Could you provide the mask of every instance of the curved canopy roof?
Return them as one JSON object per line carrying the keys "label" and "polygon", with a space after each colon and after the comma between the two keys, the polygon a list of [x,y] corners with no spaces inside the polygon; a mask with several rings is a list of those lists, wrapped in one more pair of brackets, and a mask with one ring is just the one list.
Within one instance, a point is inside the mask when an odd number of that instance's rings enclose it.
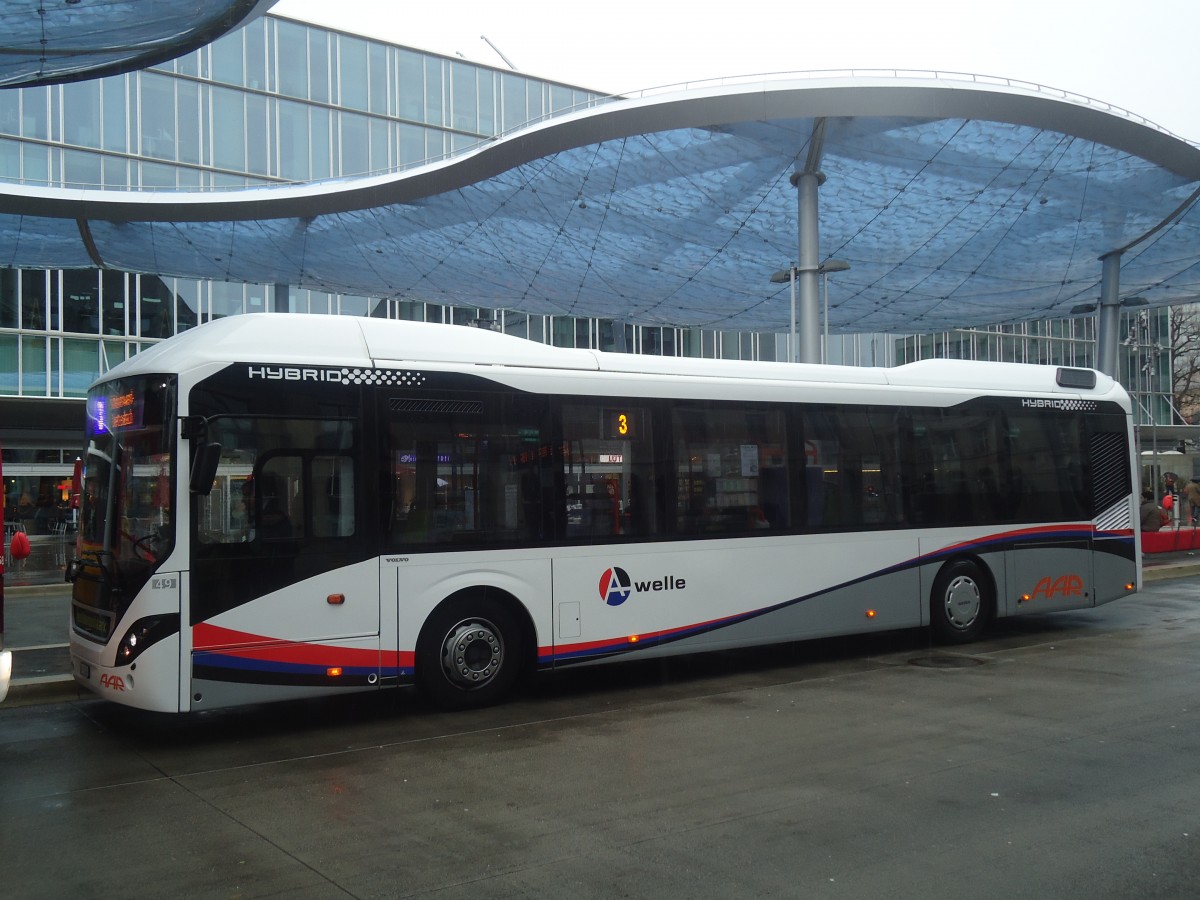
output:
{"label": "curved canopy roof", "polygon": [[797,193],[789,177],[806,164],[822,119],[819,257],[848,261],[830,293],[830,330],[919,332],[1068,315],[1099,299],[1102,256],[1122,249],[1121,290],[1159,306],[1200,298],[1200,149],[1141,120],[1076,98],[1023,87],[932,79],[791,79],[733,84],[620,100],[526,128],[452,159],[382,176],[208,194],[72,191],[6,185],[0,191],[0,265],[23,267],[108,267],[160,274],[294,285],[337,292],[546,313],[605,317],[642,324],[692,325],[734,330],[786,330],[790,323],[789,287],[770,283],[770,275],[797,261]]}
{"label": "curved canopy roof", "polygon": [[184,54],[210,42],[273,6],[277,0],[156,0],[152,3],[139,3],[128,0],[6,0],[0,7],[0,87],[26,87],[112,75],[156,64]]}

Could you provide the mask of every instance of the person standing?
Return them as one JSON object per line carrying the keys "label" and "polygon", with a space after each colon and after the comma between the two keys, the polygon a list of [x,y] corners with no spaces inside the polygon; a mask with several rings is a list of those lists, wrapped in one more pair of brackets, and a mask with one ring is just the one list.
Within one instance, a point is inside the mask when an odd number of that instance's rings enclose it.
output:
{"label": "person standing", "polygon": [[1184,490],[1184,495],[1189,505],[1190,521],[1191,525],[1197,525],[1200,518],[1200,482],[1196,477],[1192,477],[1189,481]]}
{"label": "person standing", "polygon": [[1162,511],[1156,502],[1153,491],[1147,489],[1142,492],[1142,503],[1140,509],[1140,524],[1142,532],[1156,532],[1160,530],[1162,523],[1161,519]]}
{"label": "person standing", "polygon": [[1179,489],[1178,476],[1172,472],[1165,472],[1163,476],[1165,487],[1165,492],[1161,502],[1161,505],[1168,514],[1168,518],[1173,518],[1178,522],[1178,514],[1174,512],[1176,503],[1179,497]]}

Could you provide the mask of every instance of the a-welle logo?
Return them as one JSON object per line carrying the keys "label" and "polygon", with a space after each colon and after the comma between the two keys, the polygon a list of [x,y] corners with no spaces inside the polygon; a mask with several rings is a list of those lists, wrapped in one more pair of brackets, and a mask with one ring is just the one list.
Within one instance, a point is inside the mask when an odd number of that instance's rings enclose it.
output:
{"label": "a-welle logo", "polygon": [[618,606],[626,602],[634,591],[645,593],[679,590],[686,589],[686,579],[673,575],[667,575],[643,581],[633,581],[625,569],[615,566],[605,569],[599,580],[599,595],[608,606]]}

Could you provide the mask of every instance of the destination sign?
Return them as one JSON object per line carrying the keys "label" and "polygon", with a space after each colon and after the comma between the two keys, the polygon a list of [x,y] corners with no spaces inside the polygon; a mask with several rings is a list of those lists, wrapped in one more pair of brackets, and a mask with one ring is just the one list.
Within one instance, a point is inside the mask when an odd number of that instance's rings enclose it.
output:
{"label": "destination sign", "polygon": [[640,437],[640,411],[635,411],[616,409],[606,409],[604,413],[602,435],[604,439],[613,440],[632,440]]}
{"label": "destination sign", "polygon": [[130,390],[118,394],[94,396],[89,403],[89,419],[93,433],[140,428],[143,424],[143,396],[138,392]]}

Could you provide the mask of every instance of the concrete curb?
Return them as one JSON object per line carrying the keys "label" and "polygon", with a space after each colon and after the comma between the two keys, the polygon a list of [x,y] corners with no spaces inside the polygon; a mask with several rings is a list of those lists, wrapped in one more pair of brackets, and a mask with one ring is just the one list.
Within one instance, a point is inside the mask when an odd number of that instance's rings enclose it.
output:
{"label": "concrete curb", "polygon": [[15,679],[11,682],[8,695],[0,710],[12,707],[19,707],[59,703],[85,699],[92,695],[78,686],[70,674],[38,678],[24,679]]}
{"label": "concrete curb", "polygon": [[4,592],[6,597],[18,598],[48,596],[58,594],[65,590],[70,591],[70,583],[60,583],[27,585],[5,586]]}
{"label": "concrete curb", "polygon": [[1182,578],[1193,577],[1200,574],[1200,559],[1197,562],[1163,566],[1143,566],[1143,582],[1147,582]]}

